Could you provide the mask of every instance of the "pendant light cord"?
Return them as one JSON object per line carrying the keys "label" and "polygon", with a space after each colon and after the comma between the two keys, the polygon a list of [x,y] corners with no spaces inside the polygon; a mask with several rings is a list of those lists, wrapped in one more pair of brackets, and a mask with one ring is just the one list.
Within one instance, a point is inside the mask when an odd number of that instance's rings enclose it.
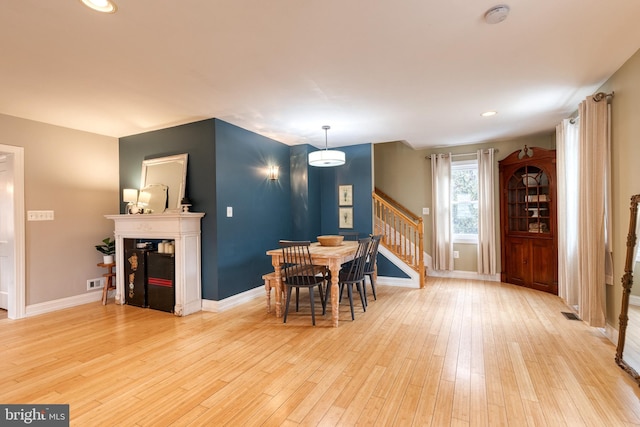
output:
{"label": "pendant light cord", "polygon": [[327,133],[329,128],[330,130],[330,126],[326,125],[322,126],[322,127],[325,131],[325,151],[329,150],[328,149],[328,140]]}

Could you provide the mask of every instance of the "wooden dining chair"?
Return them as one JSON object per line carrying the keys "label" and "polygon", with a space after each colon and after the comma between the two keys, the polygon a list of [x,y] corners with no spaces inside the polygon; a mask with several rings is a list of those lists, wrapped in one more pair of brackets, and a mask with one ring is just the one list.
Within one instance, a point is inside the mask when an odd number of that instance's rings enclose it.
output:
{"label": "wooden dining chair", "polygon": [[[346,264],[341,270],[339,276],[339,291],[341,295],[344,288],[346,286],[349,299],[352,319],[355,321],[353,299],[353,286],[355,285],[359,293],[364,311],[366,312],[366,303],[364,297],[362,285],[364,281],[364,271],[371,242],[371,238],[358,239],[358,246],[353,261]],[[330,298],[330,287],[329,285],[325,302]]]}
{"label": "wooden dining chair", "polygon": [[286,289],[286,302],[283,323],[286,323],[293,289],[296,291],[296,313],[299,308],[299,288],[309,288],[310,304],[312,319],[312,323],[315,327],[314,289],[318,287],[323,310],[323,316],[326,312],[326,302],[323,293],[323,286],[326,280],[325,269],[320,269],[311,263],[311,256],[309,251],[310,241],[290,241],[282,240],[279,242],[283,255],[283,284]]}
{"label": "wooden dining chair", "polygon": [[353,231],[340,231],[339,234],[340,235],[344,237],[344,240],[351,241],[358,241],[359,237],[359,232]]}
{"label": "wooden dining chair", "polygon": [[[371,235],[371,243],[369,247],[369,252],[367,256],[367,261],[364,268],[364,277],[368,276],[370,280],[374,300],[377,300],[375,283],[376,267],[377,256],[379,244],[381,239],[382,235]],[[365,303],[368,304],[366,290],[366,280],[363,280],[363,290]]]}

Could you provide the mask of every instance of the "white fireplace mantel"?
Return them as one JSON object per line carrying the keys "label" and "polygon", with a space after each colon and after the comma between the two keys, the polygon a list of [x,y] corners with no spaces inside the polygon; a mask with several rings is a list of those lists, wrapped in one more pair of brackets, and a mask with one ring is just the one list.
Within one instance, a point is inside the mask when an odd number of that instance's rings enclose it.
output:
{"label": "white fireplace mantel", "polygon": [[146,214],[134,215],[104,215],[109,219],[114,220],[115,224],[116,256],[116,303],[125,304],[124,239],[166,239],[175,241],[175,300],[174,315],[183,316],[202,310],[201,287],[201,218],[206,214],[192,212],[180,213]]}

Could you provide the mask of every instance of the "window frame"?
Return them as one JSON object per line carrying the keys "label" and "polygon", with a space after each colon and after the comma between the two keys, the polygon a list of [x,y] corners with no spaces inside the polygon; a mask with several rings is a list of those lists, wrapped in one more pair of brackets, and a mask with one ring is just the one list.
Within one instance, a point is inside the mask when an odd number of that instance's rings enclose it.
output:
{"label": "window frame", "polygon": [[[478,174],[478,162],[476,158],[472,160],[463,160],[457,161],[453,160],[451,163],[451,198],[450,202],[451,206],[451,219],[452,239],[453,243],[474,244],[478,244],[478,233],[473,234],[465,233],[455,233],[453,229],[453,213],[454,211],[453,206],[458,203],[453,201],[454,187],[453,183],[454,183],[453,175],[454,171],[464,169],[475,169],[477,179],[479,179]],[[479,209],[478,211],[478,227],[479,225]],[[478,180],[476,185],[479,185]],[[479,201],[475,200],[477,204]]]}

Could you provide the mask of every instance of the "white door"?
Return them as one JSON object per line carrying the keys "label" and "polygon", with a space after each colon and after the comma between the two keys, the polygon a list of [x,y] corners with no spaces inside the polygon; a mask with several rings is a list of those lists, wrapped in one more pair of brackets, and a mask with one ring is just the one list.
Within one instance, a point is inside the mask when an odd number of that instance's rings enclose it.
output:
{"label": "white door", "polygon": [[13,272],[14,257],[12,252],[14,247],[13,242],[14,237],[13,224],[13,168],[12,155],[0,154],[0,309],[8,309],[8,292],[14,281]]}

